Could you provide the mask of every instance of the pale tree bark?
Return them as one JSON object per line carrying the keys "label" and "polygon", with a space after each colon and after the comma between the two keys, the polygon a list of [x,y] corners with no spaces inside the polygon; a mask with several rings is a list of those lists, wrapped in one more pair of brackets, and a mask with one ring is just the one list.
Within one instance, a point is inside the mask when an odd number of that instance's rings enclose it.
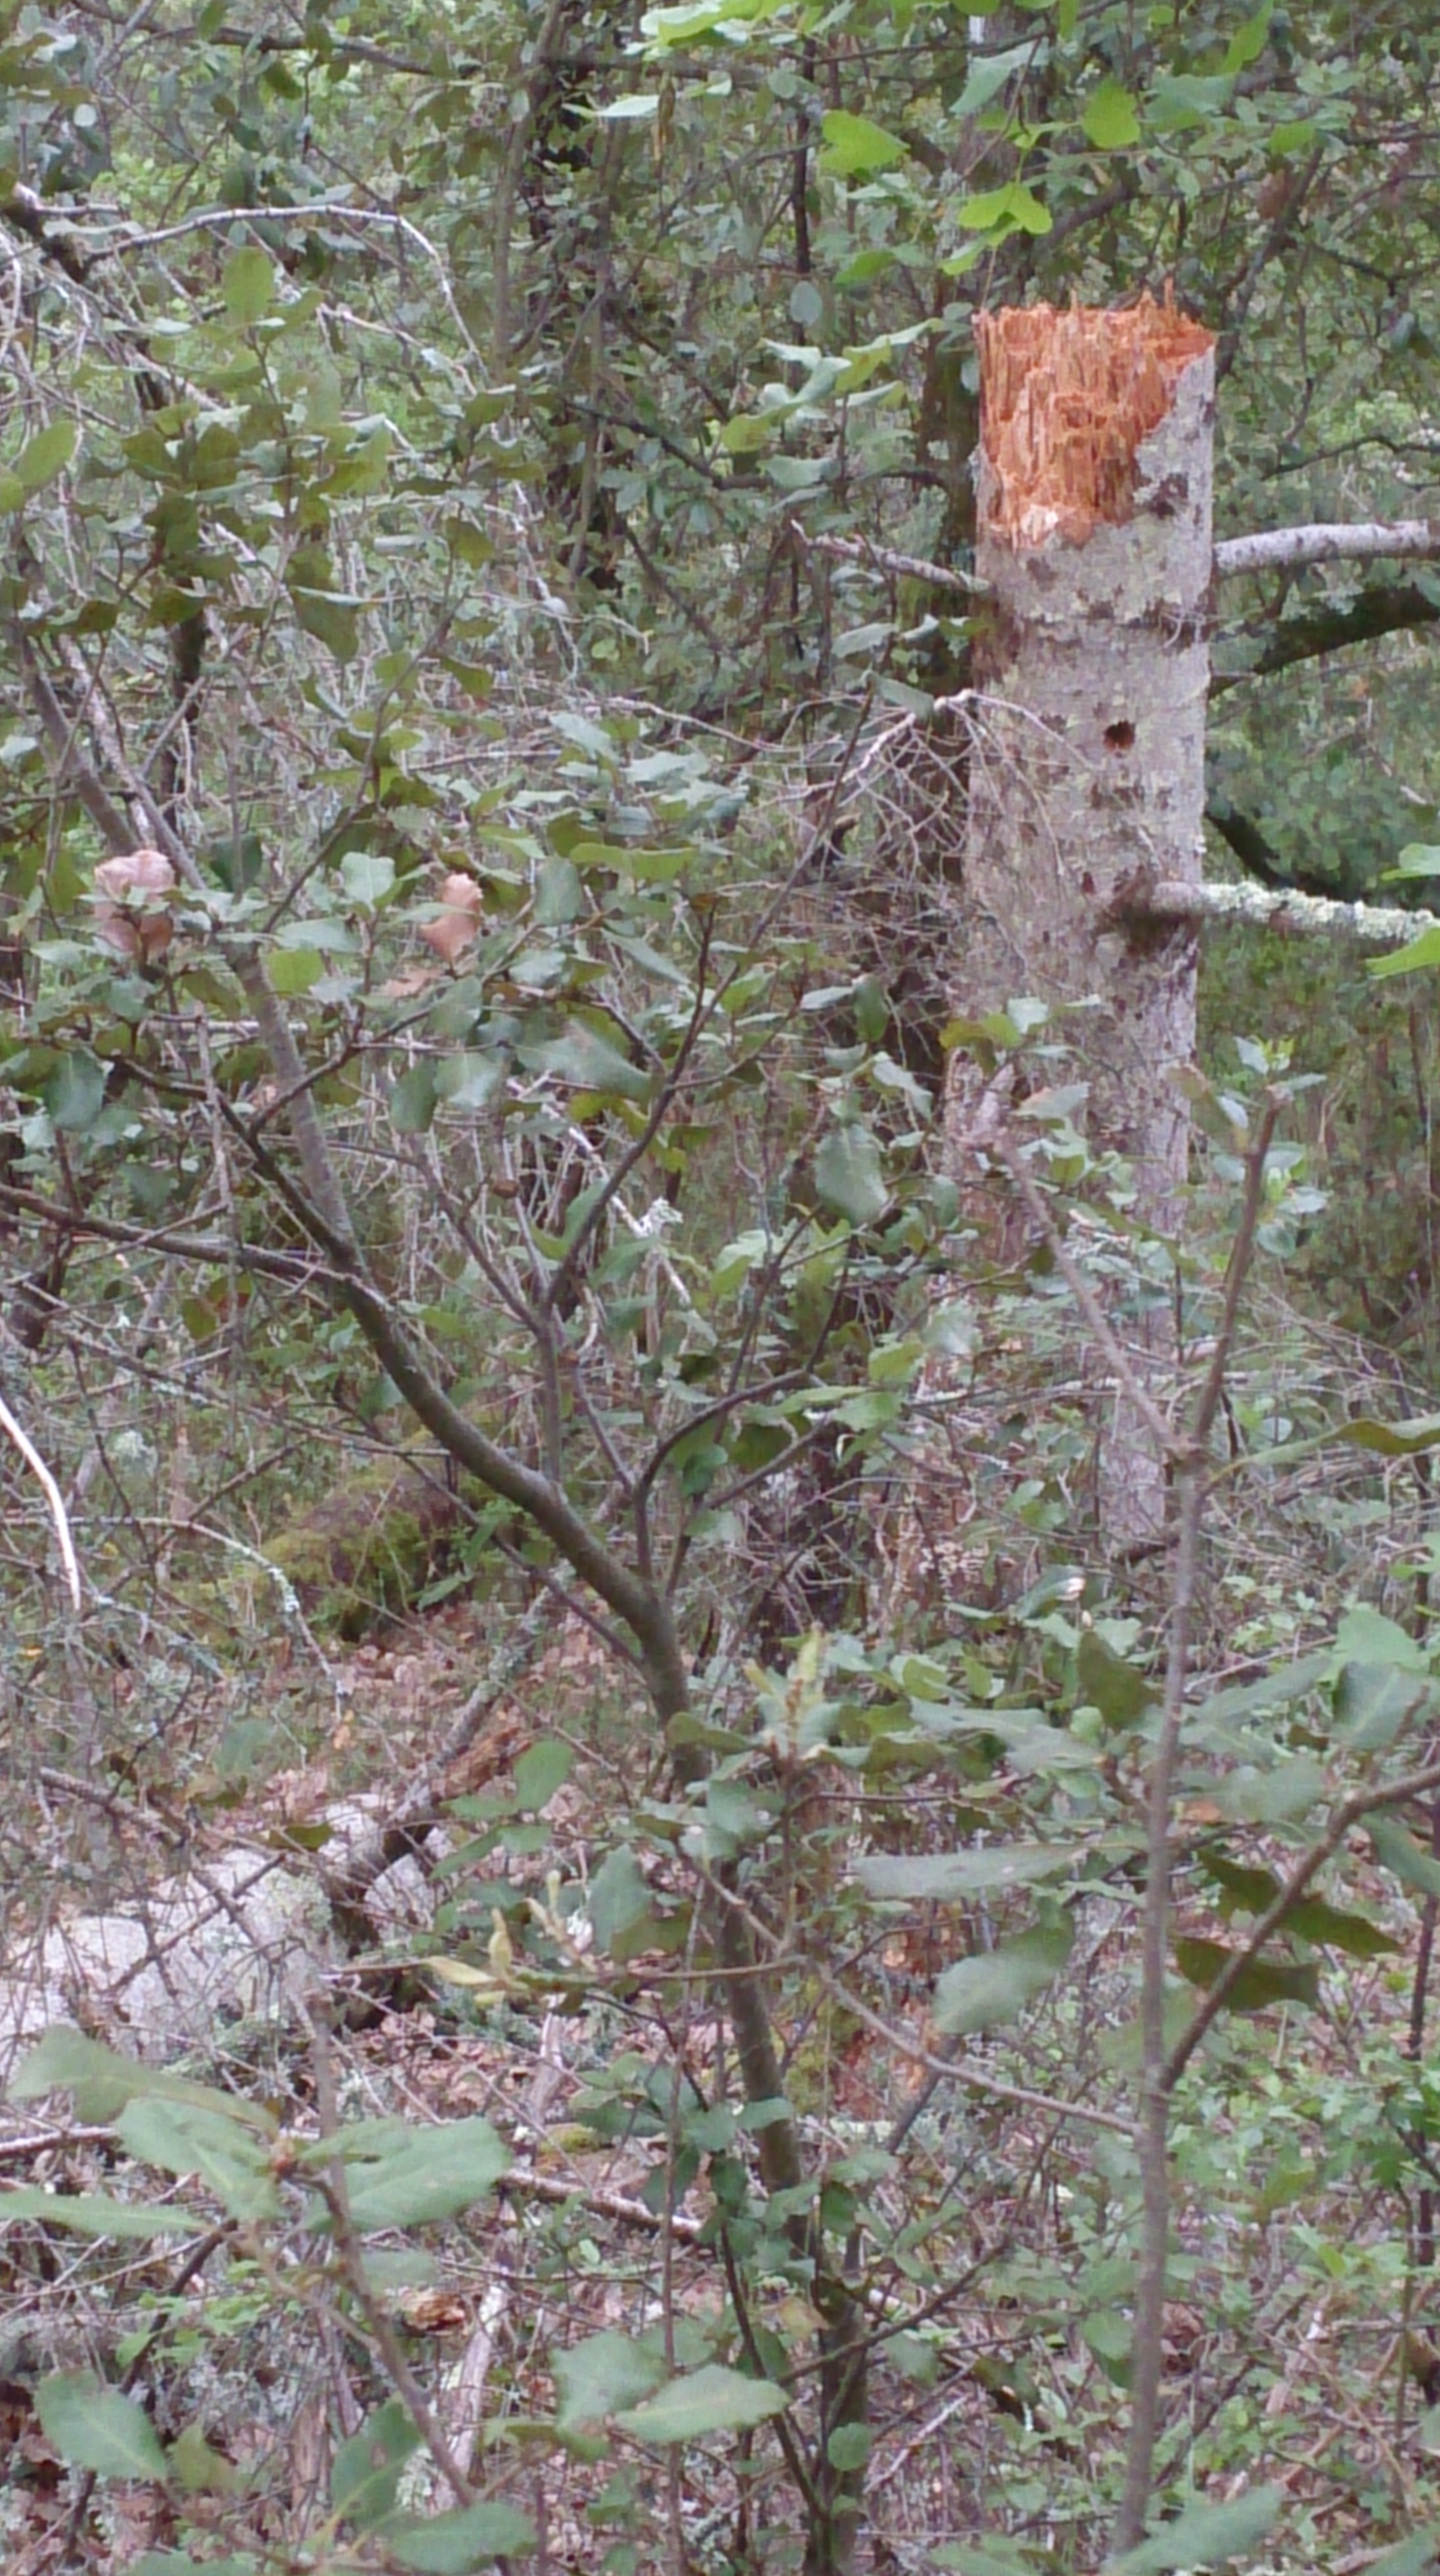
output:
{"label": "pale tree bark", "polygon": [[[1214,336],[1149,298],[1123,313],[1039,306],[979,316],[982,410],[976,573],[989,592],[977,655],[980,687],[970,769],[963,917],[957,931],[954,999],[958,1016],[976,1020],[1025,995],[1048,1003],[1089,1087],[1084,1122],[1093,1151],[1123,1157],[1134,1173],[1134,1214],[1141,1228],[1168,1235],[1179,1227],[1189,1121],[1172,1069],[1193,1059],[1198,942],[1193,922],[1127,916],[1121,893],[1135,878],[1193,884],[1200,878],[1210,582]],[[1100,1432],[1099,1517],[1106,1543],[1122,1551],[1155,1541],[1165,1522],[1164,1463],[1121,1388],[1110,1388]],[[984,1065],[962,1052],[954,1058],[946,1106],[946,1142],[957,1182],[973,1191]],[[1147,1374],[1168,1359],[1169,1309],[1160,1302],[1124,1327]]]}

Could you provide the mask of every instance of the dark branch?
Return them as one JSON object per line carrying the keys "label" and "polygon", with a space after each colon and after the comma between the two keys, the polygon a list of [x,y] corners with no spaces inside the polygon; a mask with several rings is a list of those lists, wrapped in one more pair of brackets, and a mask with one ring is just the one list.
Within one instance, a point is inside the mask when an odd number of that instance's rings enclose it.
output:
{"label": "dark branch", "polygon": [[1347,607],[1328,604],[1285,618],[1275,627],[1258,660],[1245,671],[1216,677],[1212,684],[1212,695],[1249,679],[1272,675],[1302,662],[1364,642],[1374,642],[1388,634],[1440,623],[1440,601],[1415,583],[1380,584],[1361,592]]}

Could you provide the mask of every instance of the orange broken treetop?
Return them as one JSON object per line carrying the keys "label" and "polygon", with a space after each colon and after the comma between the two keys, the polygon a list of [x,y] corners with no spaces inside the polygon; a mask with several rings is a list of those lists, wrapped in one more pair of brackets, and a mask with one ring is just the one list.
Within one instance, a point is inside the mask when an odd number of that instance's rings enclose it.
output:
{"label": "orange broken treetop", "polygon": [[1216,335],[1176,311],[1169,291],[1162,305],[1148,295],[1126,310],[1040,305],[976,314],[975,327],[980,359],[982,442],[993,477],[986,523],[1018,548],[1034,548],[1057,536],[1081,544],[1098,523],[1124,524],[1133,512],[1138,448],[1170,412],[1179,378],[1190,365],[1213,351]]}

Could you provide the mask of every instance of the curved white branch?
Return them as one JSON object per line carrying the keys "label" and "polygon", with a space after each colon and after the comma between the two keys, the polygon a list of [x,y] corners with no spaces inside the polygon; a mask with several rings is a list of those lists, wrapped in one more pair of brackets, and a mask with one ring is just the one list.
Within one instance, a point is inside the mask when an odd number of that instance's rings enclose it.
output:
{"label": "curved white branch", "polygon": [[10,1439],[42,1487],[53,1519],[73,1606],[78,1613],[82,1605],[81,1581],[77,1556],[63,1499],[55,1478],[27,1435],[4,1402],[0,1398],[0,1428]]}
{"label": "curved white branch", "polygon": [[1393,522],[1319,523],[1265,531],[1216,543],[1213,565],[1218,578],[1332,561],[1383,558],[1421,559],[1440,558],[1440,521],[1408,520]]}

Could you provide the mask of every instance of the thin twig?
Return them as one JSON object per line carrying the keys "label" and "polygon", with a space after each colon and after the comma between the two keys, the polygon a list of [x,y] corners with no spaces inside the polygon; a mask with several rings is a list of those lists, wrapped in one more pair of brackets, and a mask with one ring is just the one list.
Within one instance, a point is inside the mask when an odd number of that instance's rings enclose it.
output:
{"label": "thin twig", "polygon": [[792,532],[807,550],[838,561],[856,563],[870,569],[902,578],[914,578],[934,588],[952,589],[972,595],[988,592],[990,585],[970,573],[873,543],[868,538],[850,539],[824,534],[813,534],[792,521]]}
{"label": "thin twig", "polygon": [[1241,1294],[1252,1262],[1264,1197],[1269,1150],[1282,1094],[1270,1091],[1247,1160],[1241,1212],[1227,1268],[1222,1315],[1212,1358],[1182,1443],[1166,1435],[1174,1470],[1176,1534],[1163,1711],[1148,1782],[1140,2015],[1142,2046],[1141,2107],[1137,2133],[1142,2209],[1130,2376],[1131,2404],[1124,2485],[1111,2540],[1115,2557],[1136,2546],[1145,2532],[1152,2490],[1159,2417],[1170,2222],[1169,2115],[1172,2087],[1168,2078],[1165,2022],[1169,1929],[1172,1898],[1170,1834],[1175,1772],[1184,1717],[1202,1522],[1208,1487],[1206,1453],[1238,1326]]}
{"label": "thin twig", "polygon": [[40,1484],[52,1516],[73,1607],[78,1613],[82,1605],[82,1587],[77,1555],[63,1498],[53,1474],[7,1405],[0,1398],[0,1428],[10,1439]]}

